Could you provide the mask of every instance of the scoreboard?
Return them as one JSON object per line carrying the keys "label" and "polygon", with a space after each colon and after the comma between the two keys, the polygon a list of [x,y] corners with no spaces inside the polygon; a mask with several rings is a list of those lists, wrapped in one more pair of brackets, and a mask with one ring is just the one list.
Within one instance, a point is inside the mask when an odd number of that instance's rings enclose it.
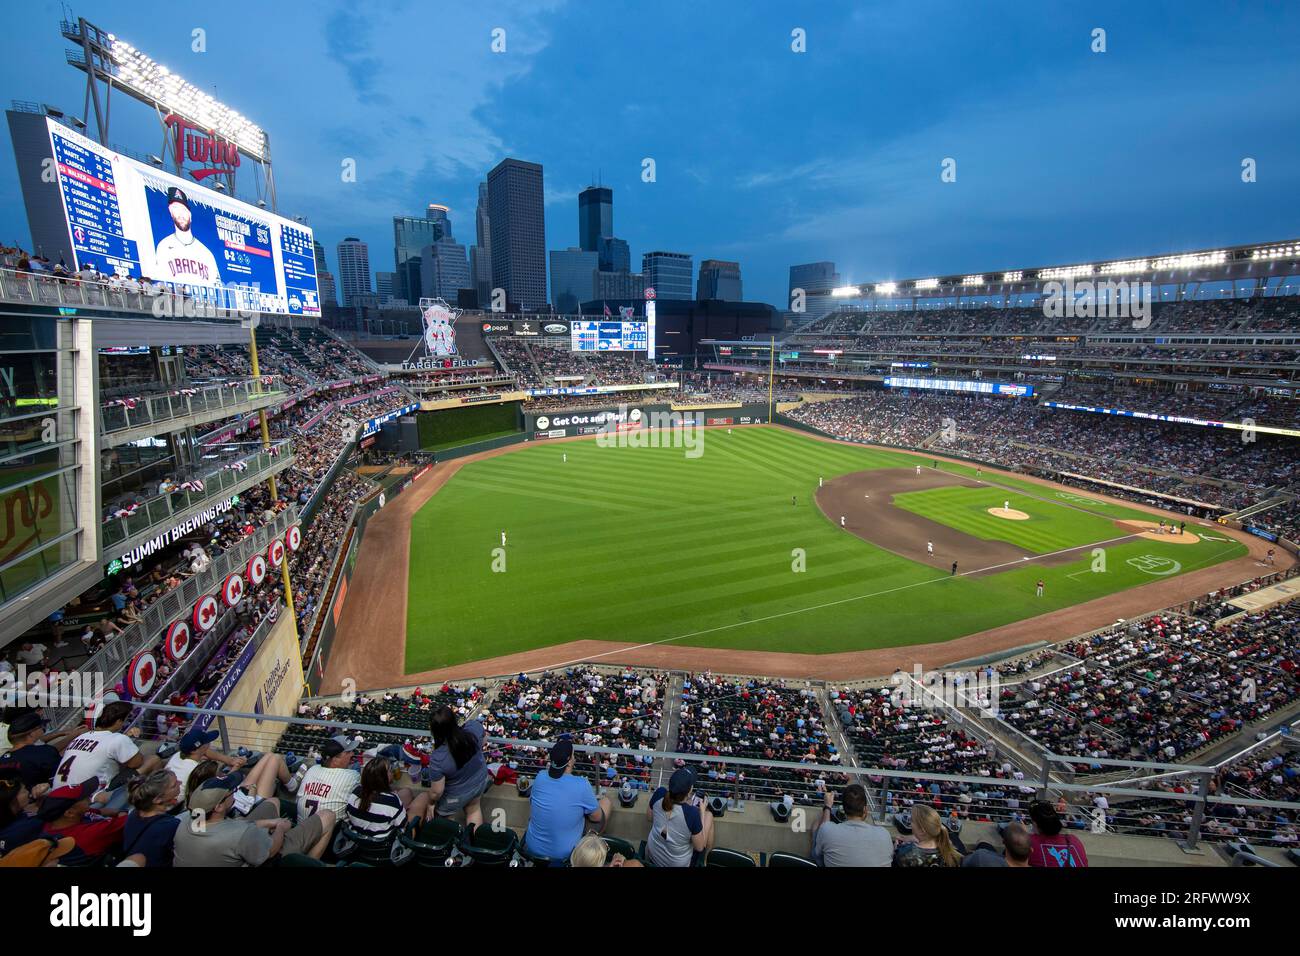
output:
{"label": "scoreboard", "polygon": [[575,352],[620,351],[646,351],[648,347],[648,324],[644,321],[579,321],[571,321],[571,350]]}
{"label": "scoreboard", "polygon": [[887,376],[882,383],[887,387],[939,390],[978,394],[1023,397],[1032,397],[1035,391],[1033,386],[1013,383],[1001,383],[997,382]]}

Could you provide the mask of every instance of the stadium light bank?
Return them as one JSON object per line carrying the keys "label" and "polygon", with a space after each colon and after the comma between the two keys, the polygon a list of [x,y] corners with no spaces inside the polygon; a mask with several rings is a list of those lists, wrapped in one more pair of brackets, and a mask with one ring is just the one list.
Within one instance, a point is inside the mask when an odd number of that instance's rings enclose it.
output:
{"label": "stadium light bank", "polygon": [[698,458],[703,454],[704,428],[694,414],[672,411],[656,410],[645,412],[620,404],[617,415],[608,417],[596,434],[596,445],[602,448],[684,448],[684,457],[690,459]]}

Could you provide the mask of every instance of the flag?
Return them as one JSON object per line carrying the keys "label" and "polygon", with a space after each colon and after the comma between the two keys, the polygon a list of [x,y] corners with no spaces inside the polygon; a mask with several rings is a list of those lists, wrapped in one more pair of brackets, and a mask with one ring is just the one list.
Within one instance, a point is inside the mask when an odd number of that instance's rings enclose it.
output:
{"label": "flag", "polygon": [[605,317],[610,317],[612,314],[606,302],[603,309]]}

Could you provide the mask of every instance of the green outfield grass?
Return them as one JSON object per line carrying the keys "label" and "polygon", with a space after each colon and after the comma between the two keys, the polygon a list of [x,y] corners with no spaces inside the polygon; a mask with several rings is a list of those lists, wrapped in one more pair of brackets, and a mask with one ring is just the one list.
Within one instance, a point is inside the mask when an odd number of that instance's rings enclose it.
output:
{"label": "green outfield grass", "polygon": [[[700,458],[686,458],[681,448],[601,448],[594,441],[532,444],[502,456],[467,464],[412,519],[406,665],[410,672],[588,638],[729,648],[823,653],[940,641],[1030,617],[1140,585],[1244,555],[1244,545],[1225,539],[1183,545],[1140,539],[1106,546],[1106,573],[1093,573],[1088,549],[1068,564],[1049,567],[1033,562],[992,575],[958,578],[883,550],[843,531],[824,516],[812,501],[819,479],[878,468],[914,467],[917,458],[889,451],[823,442],[774,428],[708,429]],[[1003,539],[1040,555],[1121,537],[1113,518],[1153,520],[1148,513],[1092,500],[1073,491],[984,475],[1008,490],[941,488],[898,495],[898,505],[981,538]],[[1032,519],[1008,522],[985,513],[1007,498]],[[505,572],[493,572],[502,529],[506,531]],[[795,548],[803,552],[807,571],[792,571]],[[944,465],[945,470],[974,476],[974,467]],[[1045,597],[1035,597],[1034,582],[1046,581]]]}

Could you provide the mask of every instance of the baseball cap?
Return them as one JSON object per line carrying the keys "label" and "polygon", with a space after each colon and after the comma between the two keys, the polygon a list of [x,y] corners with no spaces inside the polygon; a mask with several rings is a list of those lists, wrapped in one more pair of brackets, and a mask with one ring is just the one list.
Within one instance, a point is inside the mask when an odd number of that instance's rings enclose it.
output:
{"label": "baseball cap", "polygon": [[19,846],[0,859],[0,867],[30,868],[42,866],[51,859],[58,859],[70,853],[77,846],[73,837],[58,838],[42,837],[41,838]]}
{"label": "baseball cap", "polygon": [[670,778],[668,790],[671,795],[675,797],[683,796],[691,790],[695,783],[696,776],[694,770],[688,767],[683,767],[674,771]]}
{"label": "baseball cap", "polygon": [[201,810],[209,814],[219,804],[234,792],[237,784],[227,778],[211,778],[191,794],[187,806],[192,810]]}
{"label": "baseball cap", "polygon": [[219,736],[218,731],[207,731],[191,730],[182,737],[179,743],[179,748],[182,753],[190,753],[216,740]]}
{"label": "baseball cap", "polygon": [[48,792],[41,804],[37,816],[44,821],[52,821],[59,818],[72,806],[81,801],[90,799],[98,790],[99,782],[97,778],[92,778],[78,785],[61,787]]}
{"label": "baseball cap", "polygon": [[179,202],[189,208],[188,199],[184,191],[177,187],[171,187],[167,190],[166,197],[168,205],[175,202]]}
{"label": "baseball cap", "polygon": [[351,737],[343,733],[332,737],[323,744],[320,749],[322,761],[330,759],[344,753],[357,750],[362,742],[360,737]]}
{"label": "baseball cap", "polygon": [[47,722],[34,710],[22,714],[13,719],[9,727],[9,734],[12,736],[25,734],[33,730],[44,727]]}
{"label": "baseball cap", "polygon": [[552,777],[557,778],[561,776],[574,752],[572,741],[566,737],[557,740],[550,750],[548,771]]}

